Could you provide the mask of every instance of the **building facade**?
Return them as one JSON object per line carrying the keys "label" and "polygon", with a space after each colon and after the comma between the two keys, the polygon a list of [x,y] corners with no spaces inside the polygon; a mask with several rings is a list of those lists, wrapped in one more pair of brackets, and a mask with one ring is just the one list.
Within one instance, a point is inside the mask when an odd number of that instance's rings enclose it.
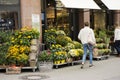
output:
{"label": "building facade", "polygon": [[12,29],[10,30],[20,29],[21,27],[28,26],[36,28],[41,32],[42,32],[41,25],[41,1],[39,0],[0,0],[0,30]]}
{"label": "building facade", "polygon": [[108,29],[110,28],[116,23],[120,25],[120,11],[116,11],[100,10],[79,9],[70,9],[64,8],[63,4],[59,1],[61,0],[0,0],[0,30],[5,29],[14,29],[12,30],[18,29],[25,26],[28,26],[37,28],[40,32],[41,36],[40,37],[41,42],[42,40],[42,32],[46,29],[51,28],[55,28],[64,30],[73,40],[77,40],[77,36],[79,31],[84,25],[83,25],[86,21],[90,22],[90,26],[94,29],[100,28],[104,28]]}

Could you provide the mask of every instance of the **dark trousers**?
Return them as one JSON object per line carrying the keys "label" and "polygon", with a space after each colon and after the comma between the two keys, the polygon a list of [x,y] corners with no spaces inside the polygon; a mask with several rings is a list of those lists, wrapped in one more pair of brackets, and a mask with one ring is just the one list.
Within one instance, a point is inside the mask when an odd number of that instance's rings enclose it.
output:
{"label": "dark trousers", "polygon": [[115,46],[114,44],[116,51],[117,49],[117,53],[120,54],[120,40],[116,40],[115,42]]}

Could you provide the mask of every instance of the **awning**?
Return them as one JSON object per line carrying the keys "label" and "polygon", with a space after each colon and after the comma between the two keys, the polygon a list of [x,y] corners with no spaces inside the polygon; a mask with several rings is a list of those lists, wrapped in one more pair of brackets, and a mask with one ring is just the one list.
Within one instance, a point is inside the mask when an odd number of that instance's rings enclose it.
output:
{"label": "awning", "polygon": [[88,9],[100,9],[100,7],[92,0],[59,0],[63,3],[64,7],[69,8],[75,8]]}
{"label": "awning", "polygon": [[110,10],[120,10],[120,0],[101,0],[108,8]]}

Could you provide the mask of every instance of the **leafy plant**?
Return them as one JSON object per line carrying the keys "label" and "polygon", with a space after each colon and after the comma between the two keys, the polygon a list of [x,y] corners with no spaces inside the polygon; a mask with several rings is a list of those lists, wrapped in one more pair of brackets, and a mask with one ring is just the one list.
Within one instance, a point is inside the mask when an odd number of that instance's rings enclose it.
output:
{"label": "leafy plant", "polygon": [[67,57],[67,52],[65,51],[58,51],[54,53],[53,58],[54,61],[61,60],[65,60]]}
{"label": "leafy plant", "polygon": [[0,52],[0,57],[1,55],[0,60],[0,65],[6,64],[6,58],[5,60],[6,54],[5,52]]}
{"label": "leafy plant", "polygon": [[67,36],[60,35],[56,37],[56,43],[62,45],[62,46],[66,46],[67,44],[72,42],[72,39],[71,38]]}
{"label": "leafy plant", "polygon": [[81,49],[82,48],[82,44],[76,41],[72,41],[72,42],[75,46],[75,49]]}
{"label": "leafy plant", "polygon": [[30,42],[32,39],[38,39],[40,34],[37,30],[27,27],[24,27],[20,30],[15,31],[11,38],[11,44],[14,45],[25,45],[30,46],[31,45]]}
{"label": "leafy plant", "polygon": [[26,26],[22,28],[20,29],[22,30],[16,30],[12,35],[10,38],[10,42],[7,52],[6,57],[6,61],[7,59],[8,64],[16,64],[18,65],[22,63],[24,64],[22,65],[27,64],[28,60],[28,55],[30,51],[31,40],[34,39],[39,38],[39,32],[36,30],[32,28]]}
{"label": "leafy plant", "polygon": [[81,49],[72,49],[68,52],[68,56],[69,55],[72,57],[81,57],[83,54],[83,50]]}
{"label": "leafy plant", "polygon": [[59,44],[52,44],[50,47],[50,49],[53,53],[58,51],[62,51],[63,49],[63,47]]}
{"label": "leafy plant", "polygon": [[67,52],[72,49],[75,49],[75,45],[72,43],[68,43],[65,47],[65,49]]}
{"label": "leafy plant", "polygon": [[48,49],[49,48],[50,48],[51,43],[52,44],[55,44],[56,42],[56,40],[55,40],[57,33],[56,35],[56,30],[52,29],[48,30],[45,30],[44,37],[44,41],[46,44]]}
{"label": "leafy plant", "polygon": [[52,54],[50,50],[45,50],[41,52],[38,56],[38,61],[42,62],[46,62],[53,61],[53,52]]}

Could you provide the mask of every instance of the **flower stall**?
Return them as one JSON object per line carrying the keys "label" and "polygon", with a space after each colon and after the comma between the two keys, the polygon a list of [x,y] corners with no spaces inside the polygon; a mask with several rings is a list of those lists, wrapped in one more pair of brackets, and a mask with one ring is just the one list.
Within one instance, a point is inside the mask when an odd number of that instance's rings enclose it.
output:
{"label": "flower stall", "polygon": [[[78,59],[76,59],[76,61],[80,60],[83,53],[82,47],[81,43],[77,41],[73,41],[70,37],[66,35],[64,31],[60,30],[50,29],[49,30],[45,30],[44,36],[44,40],[47,47],[46,48],[50,50],[51,50],[51,51],[53,55],[53,66],[57,66],[55,67],[58,68],[58,66],[66,64],[69,64],[75,62],[75,58],[76,57],[78,57]],[[74,49],[76,53],[74,54],[77,56],[74,56],[74,57],[70,54],[72,49]]]}
{"label": "flower stall", "polygon": [[[22,28],[20,29],[22,30],[17,30],[13,32],[11,32],[12,34],[10,35],[8,40],[9,40],[7,43],[8,48],[6,48],[5,58],[5,62],[4,64],[8,66],[6,68],[15,66],[18,67],[24,68],[26,67],[30,67],[30,62],[29,64],[30,58],[29,56],[31,52],[31,41],[34,39],[39,39],[39,32],[35,29],[28,27],[24,27]],[[32,66],[31,68],[33,68]]]}
{"label": "flower stall", "polygon": [[110,45],[108,45],[109,43],[109,35],[108,37],[105,31],[106,30],[98,30],[100,31],[94,33],[96,33],[96,45],[94,49],[93,54],[94,59],[100,60],[101,59],[107,59],[109,56],[111,51],[108,46]]}

